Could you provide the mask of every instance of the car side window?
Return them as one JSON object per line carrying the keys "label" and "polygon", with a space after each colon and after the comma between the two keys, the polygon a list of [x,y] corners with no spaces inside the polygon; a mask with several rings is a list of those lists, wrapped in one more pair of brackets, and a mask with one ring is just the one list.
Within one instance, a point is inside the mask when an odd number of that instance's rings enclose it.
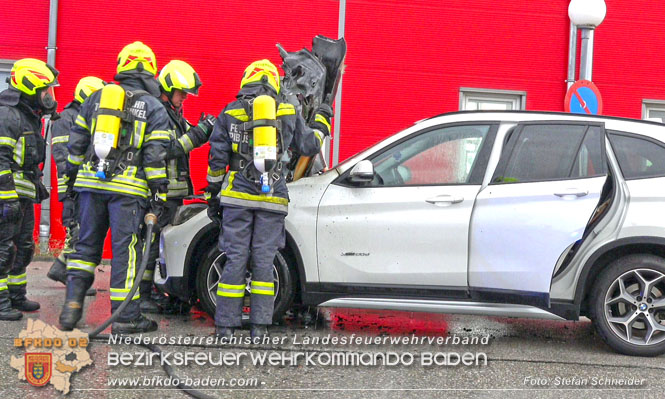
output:
{"label": "car side window", "polygon": [[511,146],[510,154],[505,167],[498,168],[492,182],[499,183],[531,182],[586,177],[606,174],[606,164],[604,160],[602,146],[602,129],[596,126],[554,124],[531,124],[523,126]]}
{"label": "car side window", "polygon": [[371,159],[375,170],[375,177],[370,186],[405,186],[451,184],[468,184],[474,164],[492,125],[466,125],[438,128],[419,134],[404,141]]}
{"label": "car side window", "polygon": [[650,140],[636,137],[625,133],[610,131],[609,136],[612,147],[619,163],[620,168],[626,180],[650,177],[665,176],[665,146]]}

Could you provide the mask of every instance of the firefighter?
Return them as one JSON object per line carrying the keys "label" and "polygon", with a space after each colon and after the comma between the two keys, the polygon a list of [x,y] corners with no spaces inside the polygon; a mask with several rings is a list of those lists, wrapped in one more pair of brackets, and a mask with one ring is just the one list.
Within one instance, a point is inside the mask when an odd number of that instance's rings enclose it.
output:
{"label": "firefighter", "polygon": [[168,116],[157,98],[160,94],[159,85],[155,77],[157,70],[155,55],[149,47],[139,41],[124,47],[119,54],[115,79],[120,85],[107,85],[86,99],[71,131],[68,146],[67,179],[68,189],[78,192],[80,225],[79,240],[67,260],[67,294],[59,320],[63,329],[71,330],[81,317],[85,293],[93,281],[95,266],[100,263],[107,230],[111,229],[113,257],[111,261],[110,295],[112,312],[127,298],[129,303],[112,325],[112,332],[129,334],[157,330],[157,324],[140,313],[138,292],[132,298],[128,298],[142,255],[143,243],[141,232],[144,215],[149,205],[157,215],[163,209],[167,187],[165,156],[170,137]]}
{"label": "firefighter", "polygon": [[[285,169],[280,161],[283,151],[291,145],[302,154],[310,156],[316,154],[320,149],[323,133],[307,126],[292,104],[273,100],[270,107],[264,107],[266,98],[279,99],[280,79],[277,68],[268,60],[259,60],[249,65],[244,72],[236,100],[226,106],[217,119],[210,141],[211,146],[207,179],[208,213],[212,219],[223,224],[219,240],[219,249],[226,252],[227,259],[218,283],[215,322],[217,335],[224,337],[232,336],[235,328],[241,326],[241,311],[246,288],[245,277],[248,261],[252,266],[250,320],[250,333],[253,338],[267,335],[267,326],[272,323],[274,300],[273,260],[279,248],[283,247],[285,242],[284,219],[288,211],[288,193],[285,181]],[[258,138],[256,127],[277,128],[277,136],[271,139],[275,149],[258,148],[266,143],[265,137]],[[274,161],[272,166],[264,169],[266,159],[257,159],[254,153],[270,154]],[[256,107],[261,102],[261,115],[257,115]]]}
{"label": "firefighter", "polygon": [[[63,204],[61,219],[66,231],[66,237],[64,249],[51,267],[47,275],[50,279],[66,284],[66,258],[72,252],[79,235],[78,207],[75,193],[71,192],[72,196],[68,196],[65,174],[68,154],[67,145],[69,138],[69,133],[80,111],[81,106],[85,99],[105,85],[105,81],[93,76],[88,76],[80,79],[75,89],[73,101],[66,105],[58,120],[54,121],[51,127],[52,153],[57,168],[58,180],[58,200]],[[87,295],[94,295],[97,291],[93,288],[89,288]]]}
{"label": "firefighter", "polygon": [[18,320],[23,317],[21,311],[34,311],[40,309],[40,303],[26,299],[27,278],[25,269],[31,261],[34,251],[33,233],[34,225],[34,204],[48,198],[48,194],[40,179],[42,174],[38,165],[44,161],[45,153],[45,142],[41,134],[42,125],[41,118],[48,114],[54,115],[57,107],[51,87],[57,86],[58,71],[40,60],[27,58],[16,61],[11,69],[8,88],[0,93],[0,320]]}
{"label": "firefighter", "polygon": [[[197,95],[201,82],[199,76],[188,63],[178,60],[172,60],[162,68],[158,78],[160,85],[161,94],[160,99],[170,119],[170,123],[173,135],[170,140],[166,156],[167,162],[168,191],[164,211],[159,217],[158,225],[153,229],[155,240],[159,238],[160,229],[171,221],[178,207],[182,205],[184,197],[193,194],[193,186],[190,178],[189,165],[189,152],[194,149],[206,143],[213,128],[216,118],[211,115],[202,115],[197,126],[193,126],[183,117],[183,103],[189,95]],[[158,244],[152,243],[147,269],[140,284],[140,308],[143,313],[159,313],[177,310],[175,304],[163,294],[153,289],[153,275],[159,251]]]}

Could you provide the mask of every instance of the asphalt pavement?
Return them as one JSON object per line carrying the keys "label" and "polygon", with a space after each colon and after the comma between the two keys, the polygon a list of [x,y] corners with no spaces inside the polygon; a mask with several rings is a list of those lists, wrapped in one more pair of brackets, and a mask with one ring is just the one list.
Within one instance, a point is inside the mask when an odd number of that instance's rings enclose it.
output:
{"label": "asphalt pavement", "polygon": [[[250,344],[243,342],[205,342],[213,339],[213,320],[195,307],[187,316],[149,316],[159,321],[159,331],[141,336],[155,340],[180,379],[197,385],[200,391],[215,398],[438,398],[450,396],[460,398],[629,398],[660,397],[665,389],[665,357],[641,358],[616,354],[595,334],[589,321],[571,322],[345,309],[321,309],[317,323],[305,323],[302,318],[292,318],[272,329],[273,342]],[[155,356],[150,364],[149,351],[141,345],[95,340],[88,349],[95,364],[72,375],[70,398],[184,398],[190,397],[174,387]],[[56,326],[65,291],[63,286],[46,278],[49,262],[34,262],[28,267],[29,297],[40,302],[43,308],[18,322],[0,322],[0,398],[54,398],[63,396],[50,385],[38,388],[18,379],[18,372],[9,366],[10,356],[23,356],[24,349],[14,347],[14,340],[26,326],[26,318],[38,319]],[[88,297],[82,330],[89,331],[110,315],[108,290],[109,266],[99,266],[94,285],[99,291],[96,297]],[[246,339],[248,331],[240,331],[240,340]]]}

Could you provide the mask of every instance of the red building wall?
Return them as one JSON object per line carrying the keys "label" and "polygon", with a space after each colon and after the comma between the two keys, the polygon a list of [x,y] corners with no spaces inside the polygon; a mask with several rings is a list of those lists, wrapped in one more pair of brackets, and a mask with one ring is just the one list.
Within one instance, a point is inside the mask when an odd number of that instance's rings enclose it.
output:
{"label": "red building wall", "polygon": [[[462,2],[435,2],[424,0],[347,0],[345,27],[348,50],[344,80],[341,125],[340,160],[424,118],[459,109],[460,87],[525,91],[527,109],[562,111],[567,67],[569,20],[567,14],[568,0],[499,2],[487,0],[466,0]],[[55,92],[62,107],[70,100],[76,81],[86,75],[95,75],[107,80],[113,80],[117,53],[127,43],[140,40],[153,47],[160,67],[171,59],[182,59],[192,64],[202,77],[203,85],[199,96],[187,99],[185,115],[194,122],[202,111],[217,114],[236,94],[241,74],[247,64],[255,59],[268,58],[277,64],[282,63],[274,44],[280,42],[288,51],[311,45],[311,38],[318,33],[337,38],[339,2],[334,0],[304,1],[203,1],[195,2],[146,0],[139,2],[89,0],[85,1],[60,1],[56,66],[61,72],[61,87]],[[665,37],[661,32],[665,19],[665,3],[652,1],[638,4],[626,1],[607,0],[607,18],[596,31],[593,80],[603,94],[605,114],[641,118],[642,99],[665,99]],[[49,0],[12,0],[12,7],[0,7],[0,59],[14,59],[28,56],[46,59]],[[207,148],[201,148],[193,154],[193,176],[197,190],[205,186]],[[17,18],[20,9],[30,10],[31,19]],[[53,238],[62,238],[61,228],[54,223]],[[59,213],[59,203],[53,201],[54,215]]]}

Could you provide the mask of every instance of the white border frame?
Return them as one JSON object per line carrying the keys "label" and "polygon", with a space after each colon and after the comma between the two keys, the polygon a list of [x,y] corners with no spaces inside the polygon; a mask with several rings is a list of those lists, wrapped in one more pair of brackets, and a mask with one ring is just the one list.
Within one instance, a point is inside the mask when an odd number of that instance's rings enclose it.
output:
{"label": "white border frame", "polygon": [[472,98],[502,101],[515,101],[518,107],[514,110],[526,110],[526,99],[527,93],[524,91],[504,90],[496,89],[470,88],[462,87],[460,88],[459,103],[459,110],[465,110],[464,107],[468,99],[474,99]]}
{"label": "white border frame", "polygon": [[[665,112],[665,100],[643,99],[642,102],[642,114],[641,118],[644,120],[648,120],[647,117],[648,110],[652,109]],[[665,119],[661,122],[665,123]]]}

